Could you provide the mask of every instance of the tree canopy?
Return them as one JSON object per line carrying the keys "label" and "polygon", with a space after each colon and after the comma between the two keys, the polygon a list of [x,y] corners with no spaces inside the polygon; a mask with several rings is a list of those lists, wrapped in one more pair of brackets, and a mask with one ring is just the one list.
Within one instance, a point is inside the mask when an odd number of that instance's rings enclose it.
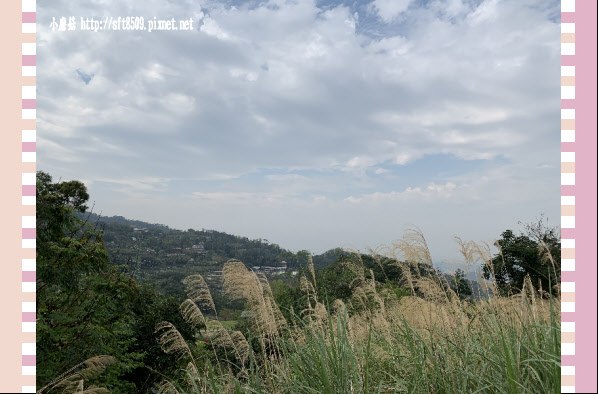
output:
{"label": "tree canopy", "polygon": [[119,267],[111,263],[103,243],[101,229],[76,217],[74,212],[84,212],[89,198],[85,185],[79,181],[54,182],[49,174],[38,171],[36,180],[37,214],[36,268],[37,272],[37,351],[36,368],[38,389],[45,387],[61,374],[80,363],[95,356],[107,355],[115,358],[116,362],[108,368],[101,378],[102,386],[119,393],[134,392],[145,384],[148,390],[153,381],[144,365],[160,367],[163,372],[173,367],[171,362],[165,361],[153,333],[154,325],[165,318],[179,320],[177,304],[173,299],[159,296],[150,286],[140,286]]}
{"label": "tree canopy", "polygon": [[483,267],[484,277],[488,279],[493,278],[496,282],[499,291],[503,296],[519,292],[523,286],[525,278],[529,275],[533,286],[542,287],[543,291],[548,291],[559,282],[561,265],[560,236],[557,229],[546,225],[541,218],[537,223],[525,224],[524,231],[517,235],[511,230],[504,231],[497,243],[499,247],[499,252],[492,260],[491,264]]}

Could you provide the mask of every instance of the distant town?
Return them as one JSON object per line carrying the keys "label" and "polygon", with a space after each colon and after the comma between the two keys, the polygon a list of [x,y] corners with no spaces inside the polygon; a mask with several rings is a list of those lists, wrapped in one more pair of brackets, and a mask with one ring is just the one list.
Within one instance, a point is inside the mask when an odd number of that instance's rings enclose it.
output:
{"label": "distant town", "polygon": [[[266,275],[272,276],[281,275],[287,273],[287,267],[288,263],[285,261],[281,261],[275,266],[254,266],[250,268],[255,272],[262,272]],[[222,276],[222,270],[212,270],[214,271],[209,271],[205,277],[206,281],[212,281],[219,280]],[[291,276],[295,277],[298,273],[298,270],[293,270],[289,272]]]}

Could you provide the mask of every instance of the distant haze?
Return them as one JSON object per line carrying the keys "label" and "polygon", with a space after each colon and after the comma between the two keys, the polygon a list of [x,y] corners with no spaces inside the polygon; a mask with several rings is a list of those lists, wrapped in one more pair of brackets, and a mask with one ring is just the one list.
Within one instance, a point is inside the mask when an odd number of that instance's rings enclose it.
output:
{"label": "distant haze", "polygon": [[[422,228],[435,260],[460,261],[454,235],[470,240],[492,241],[508,228],[518,230],[518,221],[529,222],[544,212],[554,226],[560,218],[560,96],[560,2],[540,0],[352,1],[118,1],[86,2],[68,0],[37,4],[37,108],[38,168],[57,178],[85,181],[97,212],[168,225],[180,229],[212,229],[268,241],[294,251],[307,249],[316,254],[338,246],[362,249],[393,242],[410,223]],[[194,31],[80,31],[51,31],[52,17],[116,17],[125,15],[178,20],[193,18]]]}

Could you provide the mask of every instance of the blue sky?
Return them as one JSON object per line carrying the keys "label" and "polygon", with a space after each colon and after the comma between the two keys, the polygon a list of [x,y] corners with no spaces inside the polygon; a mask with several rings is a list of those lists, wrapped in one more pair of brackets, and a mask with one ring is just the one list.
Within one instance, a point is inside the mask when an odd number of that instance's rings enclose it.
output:
{"label": "blue sky", "polygon": [[[172,227],[215,229],[253,238],[264,238],[295,251],[307,248],[316,254],[337,246],[360,248],[390,243],[411,223],[421,227],[435,259],[459,261],[453,236],[489,242],[504,230],[545,213],[553,225],[559,221],[560,2],[556,1],[474,0],[272,1],[155,1],[134,2],[65,0],[38,5],[38,75],[37,79],[38,167],[57,178],[82,180],[87,184],[97,212],[166,224]],[[194,31],[57,31],[48,29],[52,17],[126,17],[194,19]]]}

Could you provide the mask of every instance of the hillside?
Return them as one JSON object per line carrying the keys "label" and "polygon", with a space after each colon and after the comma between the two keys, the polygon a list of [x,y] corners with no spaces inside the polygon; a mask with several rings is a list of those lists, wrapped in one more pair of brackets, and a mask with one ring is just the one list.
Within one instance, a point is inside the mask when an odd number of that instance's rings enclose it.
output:
{"label": "hillside", "polygon": [[[105,217],[92,213],[87,213],[79,216],[104,231],[103,239],[111,261],[115,264],[127,266],[131,275],[137,280],[152,283],[162,293],[181,296],[184,294],[181,280],[188,275],[200,274],[210,282],[211,287],[219,288],[219,277],[224,263],[230,259],[239,259],[249,267],[258,267],[268,275],[289,276],[307,264],[308,251],[301,251],[294,253],[264,239],[251,239],[213,230],[202,229],[198,230],[189,229],[185,231],[172,229],[165,225],[127,219],[121,216]],[[334,263],[343,252],[339,249],[334,249],[313,257],[315,268],[322,268]]]}
{"label": "hillside", "polygon": [[[166,225],[128,219],[121,216],[103,217],[93,213],[86,213],[79,216],[104,231],[103,239],[111,261],[117,265],[128,267],[129,274],[138,281],[153,284],[160,293],[181,297],[185,294],[181,280],[189,275],[198,274],[203,276],[215,293],[215,301],[222,306],[227,306],[224,297],[220,297],[222,266],[230,259],[240,259],[246,266],[262,272],[271,277],[290,278],[307,265],[308,251],[304,250],[294,253],[264,239],[251,239],[213,230],[202,229],[198,230],[189,229],[185,231],[170,228]],[[338,247],[313,257],[315,269],[322,269],[338,261],[340,256],[348,254]],[[477,281],[469,279],[475,297],[486,293]],[[369,268],[378,269],[377,265],[365,259]],[[444,274],[445,278],[450,282],[452,275]],[[382,279],[381,271],[378,276]]]}

